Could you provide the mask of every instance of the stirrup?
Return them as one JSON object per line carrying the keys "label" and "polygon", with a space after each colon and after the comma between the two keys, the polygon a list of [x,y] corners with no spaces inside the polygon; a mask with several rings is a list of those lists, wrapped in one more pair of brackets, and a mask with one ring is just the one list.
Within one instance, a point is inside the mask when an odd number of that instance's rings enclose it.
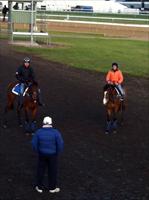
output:
{"label": "stirrup", "polygon": [[120,101],[124,101],[124,97],[121,96],[120,99]]}

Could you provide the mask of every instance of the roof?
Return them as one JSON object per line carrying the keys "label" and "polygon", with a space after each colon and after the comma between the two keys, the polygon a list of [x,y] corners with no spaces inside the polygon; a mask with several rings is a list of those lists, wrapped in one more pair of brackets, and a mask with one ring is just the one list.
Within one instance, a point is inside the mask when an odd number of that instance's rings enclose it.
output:
{"label": "roof", "polygon": [[19,3],[28,2],[33,2],[31,1],[36,2],[42,2],[44,0],[2,0],[2,1],[15,2]]}

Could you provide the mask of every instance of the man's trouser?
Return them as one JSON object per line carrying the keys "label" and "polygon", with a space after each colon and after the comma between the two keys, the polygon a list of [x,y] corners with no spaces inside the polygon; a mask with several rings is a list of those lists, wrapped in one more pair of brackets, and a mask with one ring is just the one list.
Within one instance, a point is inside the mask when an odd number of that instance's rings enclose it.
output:
{"label": "man's trouser", "polygon": [[49,190],[52,190],[56,188],[57,184],[57,156],[56,154],[50,155],[39,154],[38,158],[37,175],[36,185],[41,188],[42,188],[43,184],[43,181],[45,173],[46,167],[48,170],[48,178]]}

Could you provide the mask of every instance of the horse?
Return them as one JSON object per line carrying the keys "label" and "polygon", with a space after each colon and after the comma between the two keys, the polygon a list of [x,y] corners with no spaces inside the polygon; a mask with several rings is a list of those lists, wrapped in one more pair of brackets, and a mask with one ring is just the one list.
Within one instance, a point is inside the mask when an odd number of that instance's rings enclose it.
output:
{"label": "horse", "polygon": [[[16,107],[17,113],[18,123],[21,128],[22,126],[22,121],[21,112],[22,108],[24,110],[25,118],[25,131],[30,133],[34,131],[35,127],[36,118],[38,107],[38,100],[39,90],[37,82],[29,83],[24,92],[23,96],[24,96],[23,100],[23,104],[21,108],[20,107],[18,102]],[[20,85],[19,84],[18,82],[12,82],[11,84],[10,82],[7,88],[7,102],[5,107],[4,116],[4,123],[3,127],[6,128],[7,128],[7,122],[6,117],[8,112],[14,108],[14,103],[18,96],[19,99],[19,93],[15,92],[14,89],[16,85]]]}
{"label": "horse", "polygon": [[114,85],[108,85],[108,86],[104,92],[104,99],[103,104],[105,105],[106,109],[107,119],[106,124],[106,128],[105,133],[107,134],[113,131],[114,132],[116,133],[117,132],[118,120],[120,115],[120,122],[122,125],[123,121],[123,116],[125,108],[125,104],[124,100],[121,100],[119,93],[117,89]]}

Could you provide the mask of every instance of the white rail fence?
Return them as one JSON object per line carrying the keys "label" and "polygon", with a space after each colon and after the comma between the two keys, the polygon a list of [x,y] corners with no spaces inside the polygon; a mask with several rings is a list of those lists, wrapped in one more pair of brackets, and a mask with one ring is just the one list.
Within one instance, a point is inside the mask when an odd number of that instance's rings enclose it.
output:
{"label": "white rail fence", "polygon": [[[60,15],[46,14],[44,19],[42,17],[42,22],[43,20],[46,22],[61,22],[70,23],[68,22],[74,23],[91,24],[98,24],[111,25],[120,26],[137,27],[142,27],[149,28],[149,21],[148,19],[134,18],[127,18],[105,17],[94,17],[84,16],[66,15]],[[87,20],[88,19],[104,19],[105,21],[103,22],[97,21],[91,20],[93,21]],[[139,21],[143,21],[147,23],[145,24],[140,24],[139,25]],[[41,21],[41,19],[39,19],[40,15],[38,13],[38,18],[36,19],[37,21]],[[63,19],[52,19],[52,17],[56,17],[60,18],[61,17]],[[120,20],[122,22],[116,22],[116,20]],[[87,19],[83,21],[84,20],[77,20],[80,19],[78,18],[83,19]],[[132,22],[131,23],[127,23],[128,20]],[[137,21],[138,23],[133,23],[133,21]],[[110,21],[106,22],[106,20],[108,20]],[[74,20],[74,19],[78,19],[76,20]]]}
{"label": "white rail fence", "polygon": [[[72,15],[66,14],[68,15],[51,14],[45,14],[44,17],[45,20],[53,17],[55,18],[56,17],[60,18],[64,18],[64,20],[69,20],[78,18],[76,19],[88,19],[90,20],[94,19],[109,20],[112,22],[117,20],[128,21],[141,21],[148,22],[149,24],[149,19],[137,18],[127,18],[111,17],[98,17],[90,16],[92,17],[88,16],[84,16]],[[38,14],[37,13],[37,17],[39,17],[42,15]]]}

